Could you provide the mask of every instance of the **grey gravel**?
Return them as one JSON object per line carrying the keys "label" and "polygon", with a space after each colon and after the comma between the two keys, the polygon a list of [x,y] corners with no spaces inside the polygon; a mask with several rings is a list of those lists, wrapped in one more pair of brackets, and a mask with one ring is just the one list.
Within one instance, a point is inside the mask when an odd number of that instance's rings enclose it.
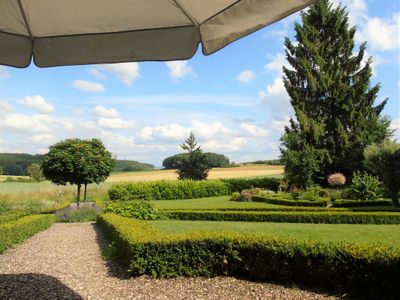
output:
{"label": "grey gravel", "polygon": [[101,248],[106,244],[101,234],[94,223],[57,223],[47,230],[36,235],[28,240],[23,244],[0,255],[0,299],[170,299],[297,299],[339,299],[336,297],[317,293],[273,284],[252,282],[229,277],[199,278],[154,279],[144,276],[133,278],[129,277],[120,266],[112,262],[105,261],[101,254]]}

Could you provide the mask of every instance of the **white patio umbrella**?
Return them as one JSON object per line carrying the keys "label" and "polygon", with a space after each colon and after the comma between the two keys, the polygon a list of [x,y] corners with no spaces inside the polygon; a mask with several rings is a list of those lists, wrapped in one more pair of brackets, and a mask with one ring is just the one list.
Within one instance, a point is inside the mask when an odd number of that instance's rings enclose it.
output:
{"label": "white patio umbrella", "polygon": [[208,55],[222,48],[232,42],[267,25],[277,21],[315,2],[317,0],[0,0],[0,64],[18,67],[25,67],[29,65],[32,58],[38,67],[85,64],[126,62],[137,61],[161,61],[187,59],[193,56],[201,42],[204,55]]}

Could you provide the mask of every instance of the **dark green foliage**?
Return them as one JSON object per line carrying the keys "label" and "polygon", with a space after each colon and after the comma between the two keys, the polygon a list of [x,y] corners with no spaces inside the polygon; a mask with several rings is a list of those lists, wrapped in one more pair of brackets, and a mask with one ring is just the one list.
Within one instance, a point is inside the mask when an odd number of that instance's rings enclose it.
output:
{"label": "dark green foliage", "polygon": [[18,244],[22,242],[26,239],[35,234],[50,227],[54,223],[56,219],[54,215],[47,214],[49,215],[35,215],[27,216],[14,220],[4,223],[0,223],[0,254],[12,246]]}
{"label": "dark green foliage", "polygon": [[400,224],[400,214],[397,212],[361,212],[331,211],[262,211],[219,211],[181,210],[169,211],[165,211],[165,215],[171,219],[182,220],[227,221],[265,222],[307,223],[343,224]]}
{"label": "dark green foliage", "polygon": [[130,200],[132,201],[110,202],[105,206],[105,212],[115,213],[116,214],[125,217],[129,217],[138,219],[143,220],[154,220],[161,219],[165,218],[162,212],[161,212],[156,208],[148,201],[142,200]]}
{"label": "dark green foliage", "polygon": [[328,203],[328,200],[321,198],[312,201],[302,200],[292,200],[288,197],[287,197],[280,195],[271,195],[269,196],[253,196],[253,201],[260,202],[265,202],[271,204],[279,205],[292,206],[316,207],[326,207]]}
{"label": "dark green foliage", "polygon": [[228,187],[231,192],[240,192],[245,189],[258,188],[274,191],[278,191],[281,181],[281,179],[270,177],[261,177],[257,178],[241,178],[225,179],[221,179]]}
{"label": "dark green foliage", "polygon": [[108,193],[111,200],[162,200],[185,199],[189,199],[227,195],[233,192],[240,192],[244,189],[256,188],[260,188],[277,191],[280,183],[280,179],[267,177],[265,178],[241,179],[207,180],[201,181],[184,180],[180,181],[157,181],[139,182],[115,184],[109,189]]}
{"label": "dark green foliage", "polygon": [[0,166],[3,170],[3,174],[7,175],[18,176],[29,176],[27,168],[30,164],[35,163],[39,163],[43,160],[44,156],[42,155],[18,154],[16,153],[0,153]]}
{"label": "dark green foliage", "polygon": [[162,200],[185,199],[189,199],[206,197],[221,196],[229,194],[230,190],[223,181],[217,180],[193,181],[191,180],[183,180],[179,181],[159,181],[139,182],[115,184],[108,191],[110,200],[120,200],[124,201],[133,200]]}
{"label": "dark green foliage", "polygon": [[391,201],[387,200],[380,200],[372,201],[374,200],[369,201],[351,200],[336,200],[333,204],[332,202],[332,207],[345,207],[349,208],[362,207],[382,207],[389,206],[391,205]]}
{"label": "dark green foliage", "polygon": [[282,137],[282,159],[285,164],[285,173],[290,182],[302,187],[312,185],[313,183],[324,184],[328,175],[339,171],[348,177],[356,170],[362,170],[363,150],[371,143],[383,141],[388,135],[389,120],[381,118],[380,114],[387,100],[375,107],[373,106],[379,91],[379,85],[371,86],[371,57],[363,67],[366,45],[362,43],[357,53],[353,52],[356,28],[349,28],[347,11],[342,7],[333,8],[327,0],[320,0],[306,12],[302,13],[302,24],[295,23],[296,43],[292,43],[288,38],[285,42],[287,59],[292,68],[283,67],[284,73],[284,84],[296,117],[290,121],[290,126],[285,128],[285,133]]}
{"label": "dark green foliage", "polygon": [[[210,168],[223,167],[228,167],[230,164],[229,159],[225,156],[226,155],[209,152],[205,152],[204,154],[206,158],[208,167]],[[166,158],[164,159],[162,164],[165,169],[177,169],[182,159],[187,157],[189,153],[180,153],[182,154],[177,154]]]}
{"label": "dark green foliage", "polygon": [[355,172],[353,175],[351,184],[349,188],[342,193],[344,197],[348,199],[365,200],[375,200],[381,198],[383,195],[383,190],[381,182],[377,178],[366,173]]}
{"label": "dark green foliage", "polygon": [[206,232],[174,235],[164,235],[148,224],[139,221],[110,214],[99,215],[98,223],[111,241],[114,256],[127,266],[132,275],[150,275],[154,277],[197,276],[217,276],[221,275],[238,276],[260,281],[278,281],[290,284],[294,283],[331,289],[341,293],[347,293],[351,296],[359,296],[363,299],[398,299],[400,295],[400,253],[399,249],[376,244],[325,243],[277,237],[210,233]]}
{"label": "dark green foliage", "polygon": [[115,163],[114,167],[112,171],[115,172],[122,172],[141,171],[145,171],[152,170],[154,169],[154,165],[145,163],[141,163],[136,161],[126,160],[116,160]]}
{"label": "dark green foliage", "polygon": [[[37,163],[40,164],[44,160],[44,155],[32,155],[28,154],[8,153],[0,153],[0,166],[3,170],[2,174],[16,176],[29,176],[28,170],[28,166],[33,163]],[[154,165],[128,160],[115,160],[115,165],[112,171],[114,172],[137,171],[145,171],[154,169]]]}
{"label": "dark green foliage", "polygon": [[282,165],[283,163],[284,162],[280,159],[273,159],[271,160],[259,160],[252,162],[248,162],[244,163],[244,165],[249,164],[254,164],[271,165]]}
{"label": "dark green foliage", "polygon": [[110,152],[106,150],[102,142],[98,139],[85,140],[77,139],[67,139],[51,146],[41,165],[44,176],[52,182],[58,185],[64,185],[68,183],[77,185],[77,201],[79,205],[81,185],[85,185],[85,201],[86,199],[86,186],[91,183],[99,184],[104,181],[109,175],[114,165],[114,161]]}
{"label": "dark green foliage", "polygon": [[393,205],[396,206],[400,206],[399,200],[400,182],[400,144],[389,140],[385,140],[382,144],[373,144],[366,148],[364,152],[365,159],[364,163],[367,169],[374,173],[378,175],[385,185],[388,190],[389,190]]}
{"label": "dark green foliage", "polygon": [[182,156],[178,164],[177,171],[176,171],[180,180],[184,180],[188,179],[193,180],[203,180],[207,178],[210,167],[208,165],[207,159],[200,146],[198,147],[192,132],[189,137],[181,147],[184,150],[188,151],[187,156]]}

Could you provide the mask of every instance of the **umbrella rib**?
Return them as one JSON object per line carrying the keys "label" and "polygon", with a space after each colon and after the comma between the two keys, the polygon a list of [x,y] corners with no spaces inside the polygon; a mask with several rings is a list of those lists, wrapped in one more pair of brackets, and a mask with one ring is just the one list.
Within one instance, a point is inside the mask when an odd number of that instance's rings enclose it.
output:
{"label": "umbrella rib", "polygon": [[220,14],[231,8],[236,5],[243,0],[238,0],[236,1],[223,9],[219,11],[205,20],[200,24],[198,25],[201,25],[207,22],[215,17]]}
{"label": "umbrella rib", "polygon": [[23,7],[21,0],[18,0],[18,4],[24,21],[26,27],[31,40],[33,41],[34,38],[30,27],[28,22],[27,19],[24,8]]}
{"label": "umbrella rib", "polygon": [[177,6],[185,15],[195,26],[195,27],[199,28],[199,23],[190,13],[187,9],[185,9],[180,0],[172,0]]}

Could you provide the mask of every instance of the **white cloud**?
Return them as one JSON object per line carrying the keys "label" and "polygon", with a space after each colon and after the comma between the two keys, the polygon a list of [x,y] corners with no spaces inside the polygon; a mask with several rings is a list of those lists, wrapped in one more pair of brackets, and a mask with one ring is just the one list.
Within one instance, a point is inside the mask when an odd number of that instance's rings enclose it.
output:
{"label": "white cloud", "polygon": [[282,76],[283,72],[283,66],[284,66],[289,69],[292,69],[286,58],[284,53],[278,53],[274,56],[273,56],[269,63],[268,62],[265,66],[266,70],[277,75],[278,76]]}
{"label": "white cloud", "polygon": [[[141,77],[139,64],[135,62],[134,62],[129,63],[108,64],[98,65],[96,70],[100,70],[109,72],[113,74],[114,75],[125,84],[128,85],[132,85],[134,81]],[[91,74],[101,79],[104,79],[105,77],[102,73],[94,71],[92,71]]]}
{"label": "white cloud", "polygon": [[211,124],[204,122],[203,122],[196,120],[192,120],[192,126],[191,130],[197,138],[205,140],[223,136],[229,135],[230,131],[218,121],[215,122]]}
{"label": "white cloud", "polygon": [[0,112],[10,112],[12,110],[12,106],[5,100],[1,100],[0,98]]}
{"label": "white cloud", "polygon": [[47,102],[42,96],[38,95],[34,96],[27,96],[22,100],[21,101],[22,104],[26,106],[31,107],[43,113],[51,113],[55,111],[55,110],[54,106]]}
{"label": "white cloud", "polygon": [[289,97],[284,86],[282,78],[276,77],[272,85],[268,85],[266,91],[260,91],[259,96],[261,99],[263,106],[265,106],[270,113],[273,118],[280,120],[285,119],[294,113],[292,107],[290,103]]}
{"label": "white cloud", "polygon": [[32,141],[38,143],[44,143],[48,144],[53,141],[54,137],[52,134],[36,134],[38,135],[33,135],[31,138]]}
{"label": "white cloud", "polygon": [[109,109],[108,109],[101,105],[99,105],[95,107],[94,111],[97,116],[107,118],[117,118],[119,117],[119,113],[115,108]]}
{"label": "white cloud", "polygon": [[165,63],[169,70],[169,74],[172,79],[176,81],[177,80],[184,78],[184,77],[189,75],[194,74],[192,67],[188,64],[188,61],[171,61]]}
{"label": "white cloud", "polygon": [[100,83],[93,82],[84,80],[74,80],[73,83],[73,87],[77,89],[89,92],[104,92],[105,90],[104,86]]}
{"label": "white cloud", "polygon": [[171,124],[160,125],[152,126],[146,126],[140,131],[139,136],[142,139],[150,141],[156,140],[171,141],[182,141],[186,139],[190,133],[190,129],[186,128],[181,125],[177,123],[173,123]]}
{"label": "white cloud", "polygon": [[390,129],[395,131],[394,134],[394,139],[397,139],[398,142],[400,142],[400,117],[392,119],[390,126]]}
{"label": "white cloud", "polygon": [[88,73],[93,76],[97,78],[102,80],[106,80],[107,78],[107,76],[102,73],[98,68],[92,68],[86,71],[88,72]]}
{"label": "white cloud", "polygon": [[365,0],[333,0],[332,2],[333,4],[334,9],[335,8],[341,4],[347,8],[348,9],[346,9],[349,14],[349,22],[351,26],[357,26],[357,27],[361,24],[368,18],[367,13],[368,8],[366,3]]}
{"label": "white cloud", "polygon": [[33,132],[50,132],[50,126],[54,121],[46,115],[28,115],[12,113],[3,117],[0,121],[0,128],[5,128],[15,130],[19,130]]}
{"label": "white cloud", "polygon": [[399,31],[400,25],[400,13],[394,13],[390,19],[383,19],[376,17],[368,19],[367,23],[363,29],[358,32],[357,40],[362,41],[366,40],[373,49],[381,51],[394,50],[400,49],[400,35]]}
{"label": "white cloud", "polygon": [[131,126],[131,124],[129,122],[125,121],[120,118],[107,118],[101,117],[97,119],[97,124],[102,127],[112,129],[123,129],[130,128]]}
{"label": "white cloud", "polygon": [[209,140],[205,142],[201,145],[204,151],[228,153],[240,151],[245,144],[247,143],[247,139],[243,137],[236,137],[229,141],[223,140]]}
{"label": "white cloud", "polygon": [[3,66],[0,66],[0,80],[2,79],[6,79],[10,77],[9,73],[7,71],[7,67]]}
{"label": "white cloud", "polygon": [[249,135],[259,137],[263,137],[268,136],[268,131],[264,128],[258,126],[254,124],[246,123],[242,123],[241,125],[240,123],[240,128]]}
{"label": "white cloud", "polygon": [[253,71],[248,70],[246,70],[242,72],[237,76],[237,80],[243,83],[248,83],[253,80],[255,76]]}

